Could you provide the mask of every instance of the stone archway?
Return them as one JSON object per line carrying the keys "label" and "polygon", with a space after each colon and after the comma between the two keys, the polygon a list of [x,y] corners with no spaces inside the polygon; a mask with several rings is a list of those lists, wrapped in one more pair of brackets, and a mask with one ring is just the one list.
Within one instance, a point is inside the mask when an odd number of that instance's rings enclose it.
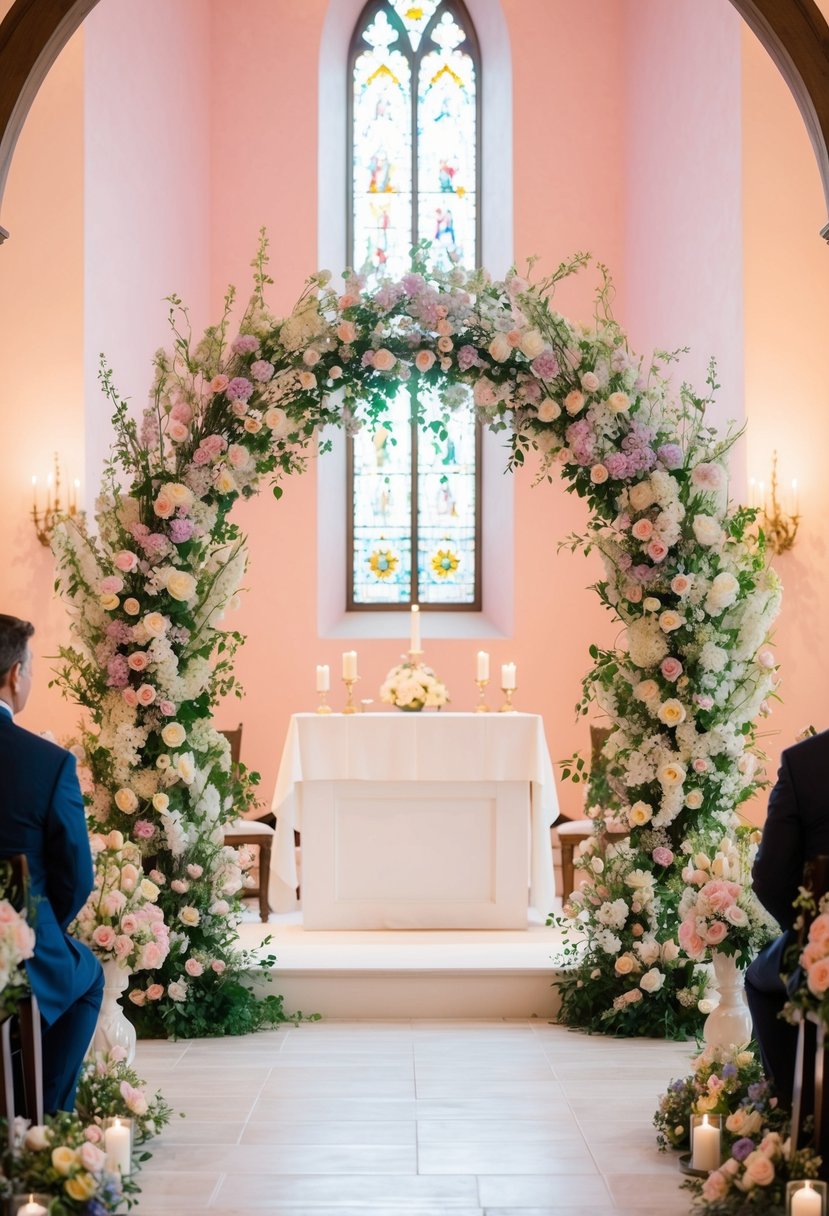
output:
{"label": "stone archway", "polygon": [[[771,56],[795,98],[815,151],[829,213],[829,25],[814,0],[730,0]],[[98,0],[15,0],[0,26],[0,205],[17,139],[37,92],[57,56]],[[829,241],[829,221],[820,232]],[[8,232],[0,226],[0,243],[8,237]]]}

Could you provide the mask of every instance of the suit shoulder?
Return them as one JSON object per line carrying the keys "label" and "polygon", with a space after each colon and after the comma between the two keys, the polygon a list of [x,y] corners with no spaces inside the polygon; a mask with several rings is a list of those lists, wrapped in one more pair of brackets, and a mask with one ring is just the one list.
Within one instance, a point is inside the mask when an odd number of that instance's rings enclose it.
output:
{"label": "suit shoulder", "polygon": [[69,756],[74,764],[74,758],[68,750],[53,742],[43,738],[39,735],[15,724],[17,746],[26,751],[31,762],[36,763],[46,769],[56,772],[66,763]]}
{"label": "suit shoulder", "polygon": [[784,750],[781,756],[781,763],[784,758],[791,767],[798,768],[804,765],[810,766],[815,763],[824,764],[829,764],[829,730],[814,734]]}

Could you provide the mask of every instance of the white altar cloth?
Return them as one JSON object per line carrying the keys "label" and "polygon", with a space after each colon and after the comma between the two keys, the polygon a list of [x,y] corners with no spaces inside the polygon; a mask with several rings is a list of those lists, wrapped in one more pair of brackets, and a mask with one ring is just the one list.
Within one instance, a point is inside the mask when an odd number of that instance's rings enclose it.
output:
{"label": "white altar cloth", "polygon": [[559,813],[554,775],[541,717],[534,714],[408,713],[398,712],[318,715],[311,713],[293,715],[287,732],[272,802],[277,824],[271,863],[269,894],[271,910],[279,912],[296,908],[295,890],[298,883],[293,831],[302,831],[302,784],[306,782],[372,781],[377,782],[522,782],[530,786],[529,905],[546,915],[551,909],[555,893],[549,828]]}

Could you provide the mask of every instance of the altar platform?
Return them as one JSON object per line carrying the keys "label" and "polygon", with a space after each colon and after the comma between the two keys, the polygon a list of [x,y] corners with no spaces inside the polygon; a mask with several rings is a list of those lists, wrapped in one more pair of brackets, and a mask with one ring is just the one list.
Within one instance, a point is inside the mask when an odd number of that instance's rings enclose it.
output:
{"label": "altar platform", "polygon": [[406,1018],[535,1017],[551,1021],[559,1004],[552,986],[562,945],[561,931],[537,920],[524,929],[498,930],[303,930],[300,913],[272,915],[269,925],[260,923],[252,906],[239,928],[240,947],[258,951],[267,935],[273,939],[263,951],[276,955],[272,990],[283,994],[287,1012],[317,1013],[333,1018]]}

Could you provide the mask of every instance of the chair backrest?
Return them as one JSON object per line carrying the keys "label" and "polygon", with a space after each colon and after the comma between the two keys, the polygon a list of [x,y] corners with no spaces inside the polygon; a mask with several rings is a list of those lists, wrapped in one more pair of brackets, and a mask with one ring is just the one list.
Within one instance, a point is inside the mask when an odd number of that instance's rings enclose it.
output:
{"label": "chair backrest", "polygon": [[612,728],[608,727],[600,727],[592,724],[590,727],[591,751],[591,767],[595,766],[600,760],[603,747],[612,732]]}
{"label": "chair backrest", "polygon": [[239,765],[240,759],[243,725],[241,722],[236,729],[218,731],[228,740],[231,750],[231,762],[234,767]]}

